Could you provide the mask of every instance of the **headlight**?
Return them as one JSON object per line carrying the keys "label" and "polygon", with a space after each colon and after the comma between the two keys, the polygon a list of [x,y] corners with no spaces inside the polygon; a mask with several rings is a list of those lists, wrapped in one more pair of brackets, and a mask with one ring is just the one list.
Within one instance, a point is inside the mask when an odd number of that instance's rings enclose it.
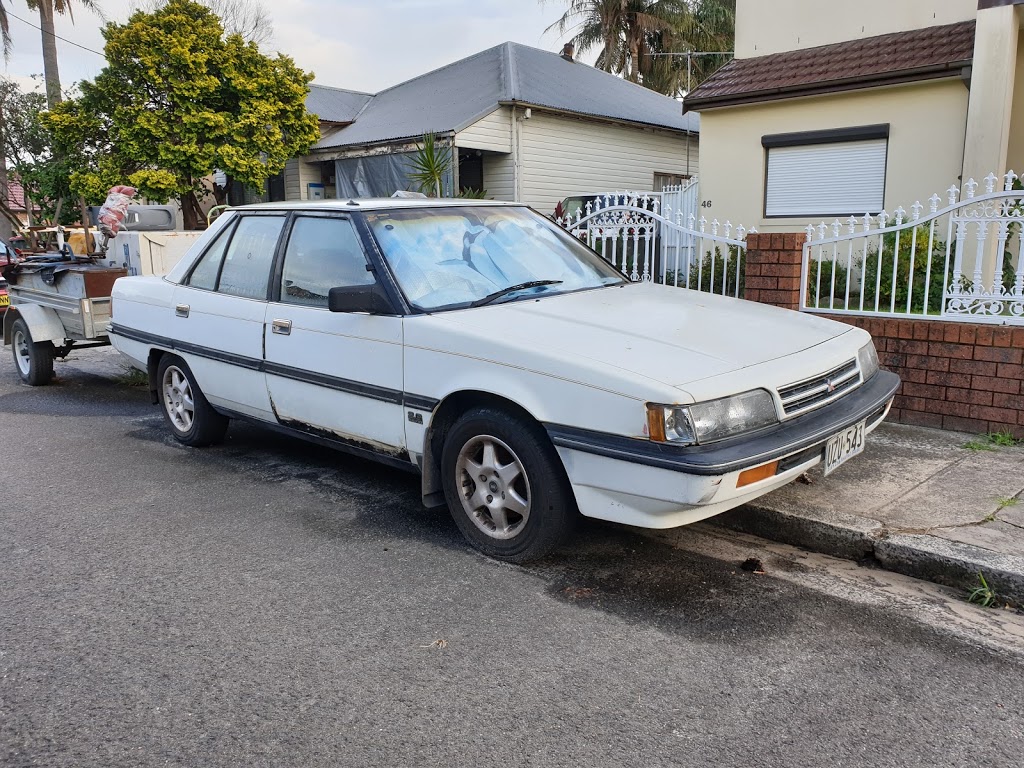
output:
{"label": "headlight", "polygon": [[754,390],[738,395],[688,406],[672,406],[648,405],[649,436],[653,440],[687,445],[711,442],[758,429],[779,422],[773,398],[766,390]]}
{"label": "headlight", "polygon": [[873,341],[869,341],[867,344],[860,348],[858,352],[858,360],[861,371],[863,381],[866,381],[874,375],[879,369],[879,361]]}

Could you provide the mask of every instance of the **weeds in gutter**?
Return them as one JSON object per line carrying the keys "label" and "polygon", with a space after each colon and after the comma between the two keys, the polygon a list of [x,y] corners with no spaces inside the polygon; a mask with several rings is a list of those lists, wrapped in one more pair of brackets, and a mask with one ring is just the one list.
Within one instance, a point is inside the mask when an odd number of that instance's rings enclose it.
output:
{"label": "weeds in gutter", "polygon": [[140,387],[147,386],[149,382],[147,374],[139,369],[129,366],[123,365],[121,374],[116,377],[119,384],[130,387]]}
{"label": "weeds in gutter", "polygon": [[997,607],[997,603],[1001,601],[1001,598],[993,587],[991,587],[981,572],[978,572],[977,576],[979,585],[970,590],[968,597],[968,602],[980,605],[982,607]]}
{"label": "weeds in gutter", "polygon": [[998,506],[999,510],[1015,506],[1020,502],[1019,498],[1015,497],[999,497],[996,499]]}

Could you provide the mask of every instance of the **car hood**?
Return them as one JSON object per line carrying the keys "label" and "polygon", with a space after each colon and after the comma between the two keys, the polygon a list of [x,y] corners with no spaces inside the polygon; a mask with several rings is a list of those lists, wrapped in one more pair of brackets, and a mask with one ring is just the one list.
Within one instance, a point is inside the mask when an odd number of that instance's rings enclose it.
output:
{"label": "car hood", "polygon": [[469,333],[496,341],[495,348],[507,345],[547,353],[562,362],[582,357],[675,387],[774,360],[819,345],[852,330],[850,326],[811,315],[697,291],[646,283],[634,283],[621,286],[505,303],[437,314],[435,318]]}

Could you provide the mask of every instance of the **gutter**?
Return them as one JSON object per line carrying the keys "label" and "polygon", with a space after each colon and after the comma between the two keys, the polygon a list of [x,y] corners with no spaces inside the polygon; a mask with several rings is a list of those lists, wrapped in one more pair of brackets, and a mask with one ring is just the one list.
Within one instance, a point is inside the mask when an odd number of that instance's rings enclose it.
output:
{"label": "gutter", "polygon": [[569,110],[536,103],[517,100],[499,101],[499,106],[509,106],[513,108],[529,108],[580,119],[590,119],[624,126],[648,128],[685,135],[694,132],[684,127],[675,127],[639,121],[633,121],[623,118],[616,118],[607,116]]}

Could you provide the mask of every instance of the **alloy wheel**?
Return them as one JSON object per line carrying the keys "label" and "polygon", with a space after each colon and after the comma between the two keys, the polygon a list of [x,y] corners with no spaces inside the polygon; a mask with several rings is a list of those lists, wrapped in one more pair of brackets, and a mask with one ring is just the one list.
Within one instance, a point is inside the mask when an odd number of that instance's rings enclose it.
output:
{"label": "alloy wheel", "polygon": [[195,407],[193,395],[188,379],[180,368],[171,364],[165,371],[162,384],[163,398],[165,408],[174,428],[185,434],[191,430],[195,415]]}
{"label": "alloy wheel", "polygon": [[513,450],[504,442],[492,436],[482,435],[468,440],[460,451],[456,464],[457,483],[464,512],[483,533],[491,538],[503,540],[511,539],[520,533],[529,519],[531,504],[530,484],[524,466]]}

